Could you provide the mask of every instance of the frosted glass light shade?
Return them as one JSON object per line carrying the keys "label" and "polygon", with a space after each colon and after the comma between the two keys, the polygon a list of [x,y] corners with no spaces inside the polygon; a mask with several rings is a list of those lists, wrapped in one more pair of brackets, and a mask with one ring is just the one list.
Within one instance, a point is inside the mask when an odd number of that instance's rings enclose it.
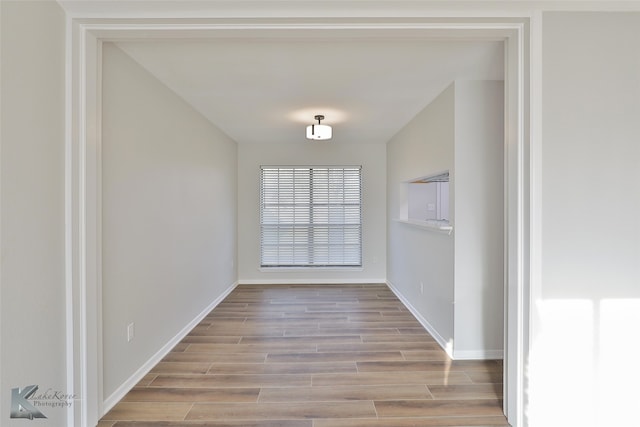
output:
{"label": "frosted glass light shade", "polygon": [[313,124],[315,125],[310,125],[306,127],[306,138],[312,140],[327,140],[332,138],[332,129],[330,125]]}

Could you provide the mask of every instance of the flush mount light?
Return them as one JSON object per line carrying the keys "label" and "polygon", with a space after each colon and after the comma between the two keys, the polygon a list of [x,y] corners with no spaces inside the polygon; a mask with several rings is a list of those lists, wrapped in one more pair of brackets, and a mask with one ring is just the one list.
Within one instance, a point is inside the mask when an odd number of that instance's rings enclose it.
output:
{"label": "flush mount light", "polygon": [[321,120],[325,119],[324,115],[317,115],[314,117],[319,123],[310,125],[306,127],[306,138],[312,140],[327,140],[332,138],[332,130],[331,126],[321,124]]}

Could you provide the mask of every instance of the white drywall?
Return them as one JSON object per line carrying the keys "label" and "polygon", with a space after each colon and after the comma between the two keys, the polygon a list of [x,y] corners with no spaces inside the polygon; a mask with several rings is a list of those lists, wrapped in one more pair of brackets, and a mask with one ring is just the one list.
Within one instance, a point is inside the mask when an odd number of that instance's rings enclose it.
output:
{"label": "white drywall", "polygon": [[[503,215],[503,110],[503,82],[456,81],[409,123],[388,145],[389,236],[388,281],[425,321],[438,341],[457,359],[501,358],[503,346],[503,290],[504,286]],[[412,196],[406,181],[423,176],[439,173],[449,169],[451,182],[450,217],[455,231],[449,235],[393,220],[402,217],[407,196]]]}
{"label": "white drywall", "polygon": [[503,181],[504,161],[504,83],[500,81],[456,81],[455,86],[455,152],[454,156],[455,204],[454,232],[455,238],[454,263],[455,290],[454,331],[454,358],[501,358],[503,346],[504,276],[504,185]]}
{"label": "white drywall", "polygon": [[[386,277],[386,217],[385,213],[386,197],[386,150],[385,145],[337,144],[330,142],[312,142],[305,139],[301,128],[300,141],[278,144],[239,144],[238,151],[238,269],[239,283],[281,283],[310,282],[322,283],[351,281],[362,282],[384,282]],[[362,165],[362,216],[363,265],[362,269],[306,269],[288,270],[278,269],[267,271],[260,271],[260,236],[259,205],[260,165],[320,165]],[[337,127],[333,132],[340,132]]]}
{"label": "white drywall", "polygon": [[[453,236],[397,222],[398,218],[405,217],[408,191],[406,181],[448,170],[452,173],[454,164],[454,132],[455,128],[454,113],[455,91],[453,83],[421,112],[387,144],[388,238],[387,278],[390,283],[422,316],[437,333],[442,345],[452,344],[454,329],[453,324],[454,278],[453,261],[454,241]],[[453,199],[455,192],[452,181],[450,189]],[[450,206],[450,215],[454,218],[454,206]],[[419,289],[422,282],[424,293]]]}
{"label": "white drywall", "polygon": [[[64,243],[64,203],[65,103],[64,99],[65,69],[65,18],[62,10],[56,2],[1,2],[0,6],[1,74],[1,214],[0,323],[1,327],[0,350],[0,426],[23,426],[31,422],[23,419],[10,419],[11,389],[39,385],[37,395],[50,389],[64,393],[69,393],[66,382]],[[33,421],[41,425],[62,426],[66,421],[66,408],[41,407],[41,411],[48,419]]]}
{"label": "white drywall", "polygon": [[640,373],[635,365],[640,358],[640,342],[638,335],[640,316],[640,13],[544,13],[543,21],[541,170],[536,184],[541,186],[542,243],[540,281],[532,306],[531,354],[527,368],[529,379],[527,420],[530,426],[597,426],[620,427],[637,425],[638,386]]}
{"label": "white drywall", "polygon": [[[103,52],[103,174],[103,280],[102,284],[104,365],[104,398],[109,399],[133,374],[236,281],[236,144],[114,45],[106,43]],[[127,342],[127,326],[135,322],[135,338]]]}

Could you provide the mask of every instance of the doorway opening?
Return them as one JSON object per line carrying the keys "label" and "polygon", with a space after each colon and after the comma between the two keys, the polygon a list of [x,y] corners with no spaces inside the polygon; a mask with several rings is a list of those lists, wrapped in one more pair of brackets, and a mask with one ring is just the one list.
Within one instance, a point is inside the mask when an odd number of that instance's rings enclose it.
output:
{"label": "doorway opening", "polygon": [[526,19],[498,20],[494,23],[480,18],[456,20],[450,22],[423,20],[372,20],[364,25],[361,19],[351,24],[342,19],[329,19],[321,26],[303,21],[282,23],[276,19],[258,22],[232,20],[228,22],[179,19],[158,22],[152,19],[138,19],[134,23],[124,20],[74,18],[71,22],[68,63],[69,77],[67,114],[70,131],[67,140],[67,243],[68,271],[67,316],[70,320],[67,335],[69,385],[82,399],[69,413],[69,425],[93,426],[104,413],[102,392],[101,281],[101,170],[101,85],[101,44],[106,41],[129,39],[140,40],[180,37],[213,38],[237,34],[253,37],[277,32],[283,36],[294,38],[318,32],[335,35],[341,32],[365,37],[374,34],[389,37],[488,38],[504,40],[506,59],[505,88],[505,235],[506,265],[505,286],[505,412],[512,425],[520,425],[523,411],[525,345],[528,327],[526,320],[529,303],[527,296],[528,247],[529,195],[528,168],[529,151],[528,118],[530,101],[528,96],[529,76],[526,68],[529,52],[525,44],[529,32]]}

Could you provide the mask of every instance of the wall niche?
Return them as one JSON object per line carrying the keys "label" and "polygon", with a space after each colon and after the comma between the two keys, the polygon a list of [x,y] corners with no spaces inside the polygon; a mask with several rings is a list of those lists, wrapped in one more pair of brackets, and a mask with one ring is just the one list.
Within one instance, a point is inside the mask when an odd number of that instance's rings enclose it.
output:
{"label": "wall niche", "polygon": [[408,182],[408,219],[418,221],[436,221],[445,224],[449,224],[449,171],[446,172],[414,179]]}
{"label": "wall niche", "polygon": [[451,232],[452,228],[450,221],[450,201],[449,170],[412,179],[404,182],[406,199],[404,205],[404,211],[400,213],[399,221],[406,223],[447,232]]}

